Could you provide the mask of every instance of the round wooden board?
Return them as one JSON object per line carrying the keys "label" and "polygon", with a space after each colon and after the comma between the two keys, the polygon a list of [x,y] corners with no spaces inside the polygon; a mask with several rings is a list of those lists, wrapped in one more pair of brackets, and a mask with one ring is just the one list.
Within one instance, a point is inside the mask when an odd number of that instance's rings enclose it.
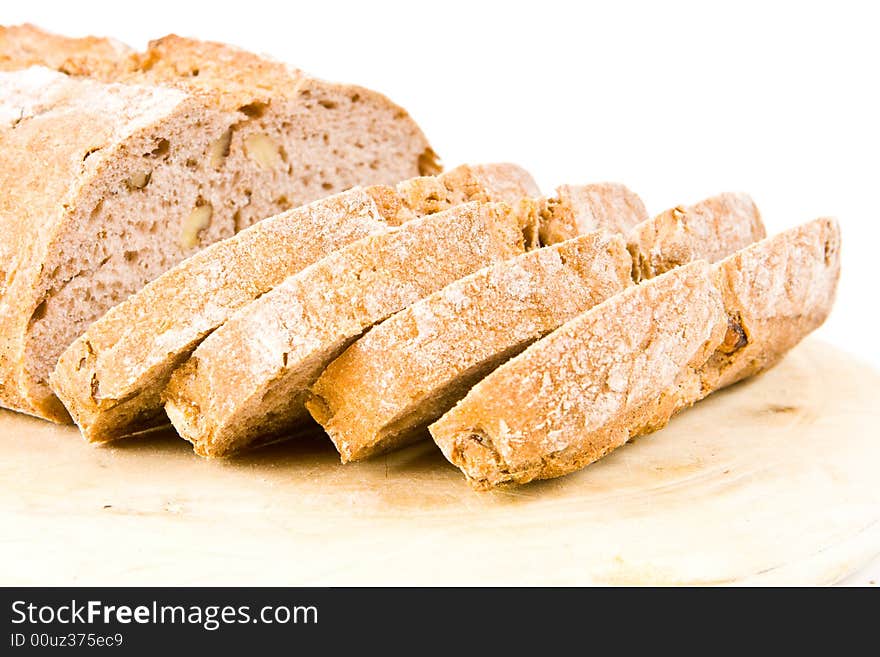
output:
{"label": "round wooden board", "polygon": [[187,444],[167,432],[100,449],[83,444],[74,428],[59,427],[8,412],[0,412],[0,501],[2,584],[84,585],[599,584],[823,584],[838,581],[880,551],[880,440],[880,374],[821,342],[808,341],[771,372],[716,395],[676,418],[666,429],[625,446],[597,464],[565,478],[489,494],[474,493],[429,441],[368,463],[342,466],[327,438],[317,432],[231,461],[205,461],[193,455]]}

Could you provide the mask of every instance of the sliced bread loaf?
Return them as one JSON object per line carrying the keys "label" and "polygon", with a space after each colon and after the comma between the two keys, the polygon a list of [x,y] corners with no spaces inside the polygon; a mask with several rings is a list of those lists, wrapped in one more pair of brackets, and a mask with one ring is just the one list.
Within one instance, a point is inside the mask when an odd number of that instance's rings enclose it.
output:
{"label": "sliced bread loaf", "polygon": [[[126,81],[124,85],[65,75],[39,67],[0,73],[0,186],[4,191],[0,214],[3,302],[0,312],[0,405],[61,422],[69,416],[47,385],[47,377],[61,351],[97,317],[183,258],[268,216],[360,184],[386,184],[439,170],[432,151],[413,119],[383,96],[362,88],[321,82],[281,64],[224,46],[173,38],[156,43],[124,71],[83,71],[100,78]],[[3,33],[7,68],[30,63],[39,49],[32,44],[11,55],[9,31]],[[107,47],[85,45],[88,55],[77,64],[87,69]],[[47,63],[58,63],[58,43],[46,45]]]}
{"label": "sliced bread loaf", "polygon": [[[834,300],[839,271],[839,227],[833,219],[820,219],[749,246],[711,266],[707,274],[722,311],[712,311],[715,327],[699,324],[710,336],[693,358],[683,363],[676,348],[702,334],[687,320],[694,306],[679,305],[680,319],[689,322],[659,341],[643,331],[645,317],[653,317],[662,328],[675,297],[648,295],[648,290],[706,268],[702,263],[680,267],[640,285],[589,311],[540,341],[481,381],[457,406],[429,428],[432,435],[449,460],[462,469],[474,488],[485,489],[504,483],[524,483],[533,479],[558,476],[589,464],[629,439],[661,428],[677,412],[721,388],[767,369],[827,318]],[[627,300],[641,296],[640,306],[632,307]]]}
{"label": "sliced bread loaf", "polygon": [[503,260],[522,252],[525,246],[520,219],[509,205],[474,202],[409,222],[396,229],[358,241],[296,274],[236,313],[197,347],[190,359],[173,374],[165,393],[167,414],[182,437],[192,442],[199,455],[223,456],[277,436],[308,415],[303,405],[308,388],[328,364],[367,328],[450,283],[492,262]]}
{"label": "sliced bread loaf", "polygon": [[682,370],[701,367],[723,339],[725,315],[720,294],[713,283],[709,265],[700,260],[623,291],[573,319],[504,364],[478,383],[455,407],[430,426],[430,433],[448,460],[463,470],[470,484],[478,489],[563,475],[591,463],[631,438],[631,427],[638,424],[663,392],[673,388]]}
{"label": "sliced bread loaf", "polygon": [[[417,125],[404,110],[379,93],[359,86],[326,82],[281,62],[230,45],[170,35],[150,42],[145,52],[137,52],[109,38],[70,38],[52,34],[30,25],[5,28],[0,33],[0,68],[11,70],[38,64],[72,75],[90,77],[106,82],[175,87],[200,99],[203,108],[230,113],[226,130],[218,133],[209,159],[219,163],[242,152],[261,166],[256,177],[237,180],[249,192],[253,204],[272,203],[282,206],[273,212],[251,213],[249,208],[242,208],[240,220],[244,226],[269,215],[360,184],[388,184],[419,175],[435,175],[442,167]],[[280,180],[285,184],[281,191],[268,184]]]}
{"label": "sliced bread loaf", "polygon": [[[628,271],[621,280],[619,264],[632,265],[632,259],[615,254],[596,232],[588,233],[590,249],[575,241],[561,242],[565,249],[527,254],[454,283],[377,326],[346,350],[315,383],[308,407],[313,417],[323,425],[345,461],[361,459],[408,442],[462,397],[473,384],[530,343],[632,282]],[[560,187],[558,198],[541,201],[543,240],[593,227],[607,234],[626,230],[639,236],[637,253],[644,253],[669,266],[695,256],[715,259],[735,251],[754,236],[764,233],[756,208],[745,196],[727,194],[708,199],[691,209],[666,212],[633,225],[645,213],[637,196],[619,184]]]}
{"label": "sliced bread loaf", "polygon": [[[237,310],[290,276],[345,245],[443,207],[450,207],[471,197],[513,201],[536,190],[529,174],[510,164],[474,166],[462,166],[436,178],[422,177],[399,183],[398,189],[380,186],[357,188],[269,218],[205,249],[166,272],[100,318],[62,354],[50,379],[54,390],[70,412],[85,437],[92,442],[104,442],[148,428],[164,420],[160,395],[175,367],[185,360],[200,341]],[[425,198],[437,194],[443,189],[443,199]]]}
{"label": "sliced bread loaf", "polygon": [[312,396],[306,405],[314,419],[324,427],[346,463],[392,449],[423,435],[424,429],[458,401],[470,387],[503,362],[569,319],[631,285],[631,260],[621,236],[594,232],[493,265],[452,284],[398,313],[369,331],[331,364],[311,388]]}

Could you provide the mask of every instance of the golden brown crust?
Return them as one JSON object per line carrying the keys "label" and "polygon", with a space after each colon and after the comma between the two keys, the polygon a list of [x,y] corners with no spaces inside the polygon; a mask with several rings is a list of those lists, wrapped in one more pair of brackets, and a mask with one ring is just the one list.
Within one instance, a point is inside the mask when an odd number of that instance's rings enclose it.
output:
{"label": "golden brown crust", "polygon": [[298,91],[299,82],[307,76],[301,71],[280,62],[225,44],[182,37],[174,34],[150,41],[146,50],[133,58],[131,75],[145,77],[156,83],[179,85],[211,93],[253,94],[261,89],[266,96],[279,93],[292,94]]}
{"label": "golden brown crust", "polygon": [[73,38],[49,33],[29,24],[14,26],[0,26],[0,70],[16,70],[39,64],[70,75],[83,75],[105,80],[117,80],[127,72],[132,65],[134,52],[131,48],[113,39],[94,37]]}
{"label": "golden brown crust", "polygon": [[463,396],[470,387],[504,361],[526,348],[529,344],[576,315],[631,285],[631,261],[622,237],[595,232],[556,245],[528,252],[511,260],[487,267],[410,306],[369,331],[330,365],[312,387],[308,410],[330,435],[344,462],[363,459],[425,436],[424,429]]}
{"label": "golden brown crust", "polygon": [[816,220],[755,243],[716,263],[712,269],[713,281],[721,293],[726,315],[721,327],[724,338],[706,362],[699,368],[683,370],[675,386],[664,392],[655,406],[645,413],[633,435],[641,435],[663,428],[673,415],[722,388],[774,366],[785,354],[825,321],[833,305],[840,268],[839,252],[840,238],[839,228],[836,220],[824,218]]}
{"label": "golden brown crust", "polygon": [[542,200],[540,227],[540,242],[544,245],[550,245],[598,230],[603,230],[615,234],[627,235],[636,225],[648,219],[648,215],[644,205],[639,197],[625,186],[617,183],[600,183],[585,185],[566,185],[558,187],[556,196]]}
{"label": "golden brown crust", "polygon": [[478,489],[563,475],[593,462],[627,441],[645,413],[668,390],[674,387],[682,370],[701,366],[724,337],[720,325],[725,317],[720,294],[712,282],[710,267],[704,262],[694,262],[624,291],[576,317],[493,372],[473,388],[463,400],[430,427],[431,434],[447,458],[463,470],[470,484]]}
{"label": "golden brown crust", "polygon": [[629,246],[634,262],[634,277],[636,281],[645,280],[697,259],[704,259],[711,263],[715,262],[765,237],[766,233],[758,209],[747,194],[725,193],[707,199],[689,207],[675,207],[637,225],[629,234]]}
{"label": "golden brown crust", "polygon": [[717,263],[714,268],[716,283],[721,291],[728,317],[728,327],[725,341],[702,373],[703,390],[714,391],[772,367],[791,349],[826,320],[834,303],[840,271],[840,229],[836,219],[821,218],[756,243]]}
{"label": "golden brown crust", "polygon": [[489,264],[521,253],[524,247],[517,217],[508,205],[474,202],[406,223],[399,228],[358,241],[307,268],[236,313],[197,348],[190,360],[173,375],[165,392],[167,414],[182,437],[193,442],[199,455],[221,456],[252,446],[257,439],[280,433],[307,416],[303,403],[307,390],[327,364],[367,328],[442,287]]}

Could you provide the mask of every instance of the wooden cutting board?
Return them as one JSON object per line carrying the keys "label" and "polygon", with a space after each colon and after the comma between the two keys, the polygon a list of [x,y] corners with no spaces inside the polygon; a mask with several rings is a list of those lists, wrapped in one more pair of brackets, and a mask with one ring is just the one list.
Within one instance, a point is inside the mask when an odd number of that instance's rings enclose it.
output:
{"label": "wooden cutting board", "polygon": [[627,445],[600,462],[573,476],[495,493],[473,493],[429,441],[368,463],[341,466],[329,441],[317,431],[235,460],[207,461],[193,455],[187,444],[168,432],[99,449],[83,443],[76,431],[0,410],[0,528],[1,584],[165,585],[514,584],[624,584],[833,583],[880,552],[880,374],[821,342],[807,341],[772,372],[714,396],[676,418],[665,430]]}

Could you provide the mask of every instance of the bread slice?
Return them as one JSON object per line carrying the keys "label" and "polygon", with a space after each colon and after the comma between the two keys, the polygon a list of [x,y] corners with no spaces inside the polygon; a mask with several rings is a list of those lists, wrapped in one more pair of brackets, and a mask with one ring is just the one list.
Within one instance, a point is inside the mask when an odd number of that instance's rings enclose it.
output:
{"label": "bread slice", "polygon": [[160,395],[175,367],[182,363],[205,336],[222,324],[233,312],[274,287],[285,278],[346,245],[368,235],[380,233],[407,220],[462,202],[469,198],[511,200],[535,193],[535,185],[527,173],[512,164],[462,166],[438,177],[421,177],[400,183],[397,188],[378,186],[358,188],[274,216],[211,246],[172,268],[96,321],[61,356],[51,378],[51,385],[89,441],[105,442],[148,428],[165,420]]}
{"label": "bread slice", "polygon": [[637,224],[650,219],[640,197],[623,185],[616,183],[598,183],[585,185],[564,185],[557,188],[555,197],[547,198],[542,201],[540,212],[540,240],[542,245],[551,245],[598,230],[603,230],[611,233],[628,235]]}
{"label": "bread slice", "polygon": [[524,251],[524,239],[518,215],[509,205],[474,202],[404,224],[401,228],[362,239],[301,271],[235,314],[200,345],[186,363],[174,373],[165,393],[167,414],[180,435],[193,443],[198,454],[209,456],[226,455],[278,435],[308,416],[303,404],[308,388],[328,364],[367,328],[451,282],[495,261],[506,259]]}
{"label": "bread slice", "polygon": [[[646,340],[642,323],[647,318],[664,318],[674,297],[645,296],[638,307],[627,306],[627,297],[635,298],[661,283],[705,268],[705,264],[683,266],[642,284],[585,313],[486,377],[454,408],[429,429],[448,459],[463,470],[473,486],[479,489],[561,475],[591,463],[629,439],[662,428],[674,414],[719,389],[772,367],[784,354],[825,321],[832,307],[840,268],[840,235],[837,221],[823,218],[755,243],[711,266],[709,277],[723,311],[713,313],[716,323],[702,349],[682,367],[674,342],[694,338],[693,325],[684,326],[678,336]],[[645,353],[631,368],[625,354]],[[682,319],[694,311],[692,306],[682,305]],[[607,329],[601,326],[603,312]]]}
{"label": "bread slice", "polygon": [[723,340],[726,318],[720,293],[713,283],[710,266],[702,260],[671,271],[618,294],[573,319],[504,364],[478,383],[455,407],[430,426],[430,433],[448,460],[462,469],[472,487],[483,490],[507,483],[519,483],[563,475],[591,463],[631,438],[631,428],[638,424],[663,393],[673,388],[683,370],[700,368]]}
{"label": "bread slice", "polygon": [[699,259],[704,259],[713,263],[765,237],[766,232],[758,210],[754,202],[748,195],[740,193],[724,193],[706,199],[689,207],[675,207],[635,226],[628,235],[629,248],[633,256],[634,264],[633,276],[636,281],[646,280],[686,263]]}
{"label": "bread slice", "polygon": [[631,260],[621,236],[594,232],[549,247],[538,249],[483,269],[436,292],[376,326],[332,362],[311,389],[312,395],[305,406],[331,437],[344,462],[359,460],[397,447],[423,435],[425,427],[454,405],[477,381],[537,339],[582,312],[631,285]]}
{"label": "bread slice", "polygon": [[713,280],[721,293],[726,313],[723,340],[703,367],[682,372],[676,386],[664,393],[639,426],[633,428],[633,435],[641,435],[663,428],[674,414],[722,388],[762,372],[776,364],[785,354],[825,321],[833,305],[840,269],[840,231],[835,219],[822,218],[755,243],[713,265]]}
{"label": "bread slice", "polygon": [[[60,352],[95,318],[191,249],[181,243],[182,226],[198,203],[221,206],[219,198],[199,189],[183,160],[187,153],[207,148],[210,133],[221,117],[201,110],[186,94],[169,88],[110,85],[72,78],[38,67],[0,75],[0,139],[0,273],[0,405],[58,421],[68,421],[67,413],[49,389],[46,379]],[[232,233],[231,219],[219,211],[198,237],[207,242]],[[194,135],[196,122],[202,120],[205,126]],[[174,139],[175,149],[163,148]],[[190,141],[183,146],[184,134]]]}
{"label": "bread slice", "polygon": [[[319,81],[282,64],[221,45],[171,38],[154,43],[144,55],[121,57],[122,64],[87,72],[97,78],[120,80],[125,84],[60,74],[38,66],[0,74],[0,186],[5,194],[0,206],[0,280],[4,294],[0,314],[0,405],[57,421],[69,421],[68,414],[47,385],[47,377],[63,349],[97,317],[183,258],[264,218],[357,185],[386,184],[439,170],[435,155],[413,119],[382,95],[362,88]],[[39,50],[33,43],[10,55],[10,32],[4,34],[5,66],[27,66]],[[87,55],[76,60],[85,70],[107,55],[105,44],[86,44]],[[44,50],[48,63],[61,61],[57,42],[50,40]]]}
{"label": "bread slice", "polygon": [[721,291],[728,317],[728,328],[725,341],[701,373],[703,390],[714,391],[761,372],[774,365],[806,336],[824,323],[833,305],[840,273],[840,229],[837,221],[830,218],[820,218],[749,246],[717,263],[714,268],[717,285]]}

